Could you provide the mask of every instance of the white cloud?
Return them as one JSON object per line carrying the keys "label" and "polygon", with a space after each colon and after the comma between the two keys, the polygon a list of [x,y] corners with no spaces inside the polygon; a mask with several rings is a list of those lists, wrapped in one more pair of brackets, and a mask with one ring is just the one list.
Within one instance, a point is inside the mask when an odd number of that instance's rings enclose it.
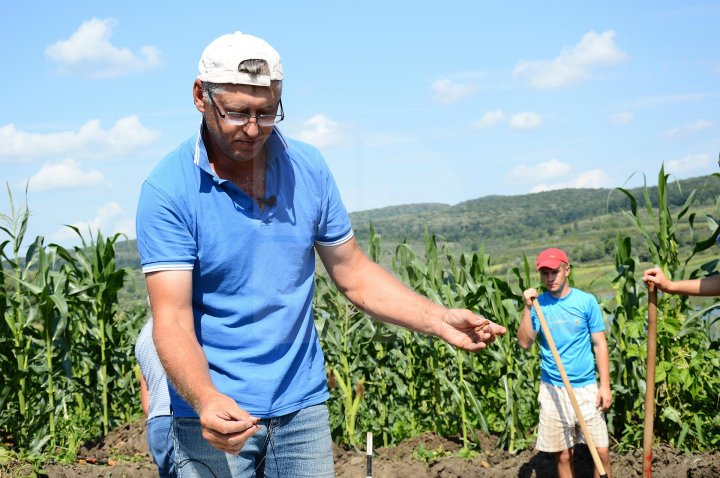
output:
{"label": "white cloud", "polygon": [[474,123],[473,127],[477,129],[482,129],[490,127],[505,121],[507,115],[501,110],[495,110],[484,113],[480,120]]}
{"label": "white cloud", "polygon": [[614,43],[615,31],[607,31],[598,35],[593,30],[584,35],[580,42],[572,48],[564,48],[558,56],[552,60],[520,61],[516,66],[513,72],[513,76],[527,83],[533,87],[542,89],[549,88],[557,88],[575,85],[589,78],[591,71],[597,68],[617,64],[627,59],[627,54],[618,48]]}
{"label": "white cloud", "polygon": [[64,189],[80,187],[84,187],[96,185],[104,181],[104,177],[102,173],[96,170],[84,171],[80,168],[78,163],[71,159],[67,159],[60,163],[47,163],[35,174],[29,180],[29,189],[35,192],[57,189]]}
{"label": "white cloud", "polygon": [[556,158],[553,158],[548,161],[540,163],[534,166],[530,166],[523,164],[516,167],[508,173],[508,178],[514,182],[518,183],[527,184],[539,181],[544,181],[550,179],[556,179],[564,177],[570,172],[571,167],[568,163],[564,163]]}
{"label": "white cloud", "polygon": [[94,18],[82,23],[78,29],[66,40],[60,40],[46,48],[45,52],[47,57],[58,64],[58,72],[100,78],[121,76],[153,68],[159,64],[161,54],[159,50],[152,46],[142,46],[137,54],[126,48],[118,48],[110,42],[112,31],[117,22],[113,19],[100,19]]}
{"label": "white cloud", "polygon": [[581,173],[570,180],[546,184],[539,184],[533,187],[531,192],[537,192],[561,189],[592,188],[607,188],[613,186],[613,180],[602,170],[596,169]]}
{"label": "white cloud", "polygon": [[152,144],[159,136],[159,132],[150,130],[143,126],[137,116],[128,116],[118,120],[110,130],[102,130],[99,120],[92,120],[83,125],[78,131],[71,131],[43,134],[18,131],[14,124],[8,124],[0,127],[0,163],[9,160],[18,160],[22,162],[28,162],[34,159],[60,156],[84,159],[105,159],[134,153]]}
{"label": "white cloud", "polygon": [[304,122],[304,128],[293,135],[298,139],[318,147],[326,146],[337,142],[342,138],[342,134],[340,133],[338,124],[322,114],[317,114]]}
{"label": "white cloud", "polygon": [[717,163],[707,154],[696,154],[692,155],[687,155],[682,158],[668,161],[665,165],[665,171],[670,174],[675,175],[681,175],[695,172],[705,174],[714,170]]}
{"label": "white cloud", "polygon": [[431,90],[434,96],[435,101],[442,103],[450,103],[455,102],[472,95],[476,91],[476,87],[474,85],[457,83],[449,79],[436,80],[431,86]]}
{"label": "white cloud", "polygon": [[[96,238],[98,230],[102,233],[104,237],[108,237],[118,233],[126,234],[130,238],[135,237],[134,221],[126,217],[124,209],[117,202],[111,202],[105,204],[98,209],[94,218],[86,221],[79,221],[72,223],[83,235],[86,239],[90,233]],[[78,238],[77,234],[70,228],[64,227],[51,234],[50,239],[55,242],[74,241]]]}
{"label": "white cloud", "polygon": [[626,111],[622,111],[612,115],[611,114],[610,121],[613,124],[626,124],[632,121],[634,117],[633,113]]}
{"label": "white cloud", "polygon": [[538,128],[542,124],[543,120],[541,116],[534,112],[522,112],[512,116],[509,121],[510,127],[517,129],[521,129],[525,130]]}
{"label": "white cloud", "polygon": [[712,127],[714,124],[713,122],[701,119],[694,123],[680,127],[671,129],[664,132],[662,136],[669,138],[679,138],[686,137],[698,131]]}

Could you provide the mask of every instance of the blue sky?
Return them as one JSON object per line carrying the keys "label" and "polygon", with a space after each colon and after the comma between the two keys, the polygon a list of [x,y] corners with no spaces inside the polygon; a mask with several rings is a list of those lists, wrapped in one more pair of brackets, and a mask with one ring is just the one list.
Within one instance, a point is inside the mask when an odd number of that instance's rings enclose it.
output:
{"label": "blue sky", "polygon": [[[31,1],[2,3],[0,36],[2,107],[0,111],[0,179],[12,189],[16,202],[27,202],[32,212],[28,235],[62,243],[74,242],[66,223],[108,235],[120,231],[134,239],[134,216],[140,185],[157,161],[198,130],[199,116],[192,103],[191,88],[202,49],[217,36],[238,30],[265,38],[281,53],[285,71],[283,98],[287,119],[279,125],[284,134],[319,146],[335,176],[349,212],[394,205],[427,202],[455,203],[489,195],[513,195],[567,187],[641,186],[644,176],[654,185],[661,164],[678,179],[716,172],[720,140],[720,5],[718,1],[684,2],[480,2],[476,1],[254,2],[227,1],[177,2]],[[0,193],[0,213],[10,212],[6,191]]]}

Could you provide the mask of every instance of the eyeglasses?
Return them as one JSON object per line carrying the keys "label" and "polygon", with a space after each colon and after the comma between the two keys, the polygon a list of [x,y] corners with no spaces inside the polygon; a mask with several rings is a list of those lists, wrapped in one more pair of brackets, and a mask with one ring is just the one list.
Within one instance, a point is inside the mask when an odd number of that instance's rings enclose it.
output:
{"label": "eyeglasses", "polygon": [[279,101],[279,114],[268,114],[252,115],[245,113],[227,111],[223,113],[214,100],[210,91],[206,88],[205,90],[212,104],[220,117],[224,119],[229,125],[244,126],[249,122],[251,118],[255,118],[255,121],[258,126],[266,127],[275,125],[284,119],[284,112],[281,99]]}

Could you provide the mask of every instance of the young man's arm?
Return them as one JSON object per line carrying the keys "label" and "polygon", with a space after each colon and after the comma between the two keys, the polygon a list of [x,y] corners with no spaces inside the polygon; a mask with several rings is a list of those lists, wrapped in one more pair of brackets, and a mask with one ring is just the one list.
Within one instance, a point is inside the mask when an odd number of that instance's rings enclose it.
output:
{"label": "young man's arm", "polygon": [[404,285],[387,271],[369,259],[362,251],[354,238],[342,244],[330,246],[316,246],[317,251],[328,273],[339,290],[356,306],[379,320],[408,328],[423,333],[436,336],[457,347],[471,351],[478,351],[486,347],[495,340],[496,336],[504,334],[507,329],[465,309],[450,309],[435,303]]}
{"label": "young man's arm", "polygon": [[532,305],[534,300],[537,300],[538,294],[537,289],[531,288],[524,291],[523,295],[524,301],[524,307],[520,324],[518,329],[517,336],[518,341],[521,348],[526,349],[535,341],[536,333],[532,326],[531,311]]}
{"label": "young man's arm", "polygon": [[610,407],[612,403],[612,395],[610,381],[609,353],[605,333],[602,331],[593,333],[591,335],[596,362],[600,380],[599,388],[596,402],[596,406],[606,412]]}

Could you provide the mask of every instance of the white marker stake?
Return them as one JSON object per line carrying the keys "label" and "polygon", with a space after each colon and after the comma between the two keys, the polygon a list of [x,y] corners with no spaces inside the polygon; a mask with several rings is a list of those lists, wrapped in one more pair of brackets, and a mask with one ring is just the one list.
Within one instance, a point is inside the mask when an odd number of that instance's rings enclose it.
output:
{"label": "white marker stake", "polygon": [[367,451],[366,466],[366,478],[372,478],[372,449],[373,439],[372,432],[367,432],[367,442],[366,447]]}

